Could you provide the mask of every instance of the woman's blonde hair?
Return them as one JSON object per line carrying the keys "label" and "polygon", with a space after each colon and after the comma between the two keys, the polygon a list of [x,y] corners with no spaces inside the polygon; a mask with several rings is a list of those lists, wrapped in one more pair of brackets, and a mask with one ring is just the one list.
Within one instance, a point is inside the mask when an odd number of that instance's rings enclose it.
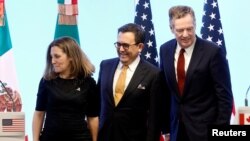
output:
{"label": "woman's blonde hair", "polygon": [[45,78],[43,79],[50,80],[56,78],[58,75],[54,70],[52,63],[52,58],[50,54],[51,50],[51,48],[55,46],[61,49],[67,56],[67,57],[71,58],[70,71],[71,72],[69,77],[84,77],[89,76],[94,74],[95,68],[93,64],[90,61],[87,56],[81,49],[79,45],[74,39],[70,37],[65,36],[56,39],[51,42],[48,47],[47,52],[46,62],[46,66],[43,77]]}

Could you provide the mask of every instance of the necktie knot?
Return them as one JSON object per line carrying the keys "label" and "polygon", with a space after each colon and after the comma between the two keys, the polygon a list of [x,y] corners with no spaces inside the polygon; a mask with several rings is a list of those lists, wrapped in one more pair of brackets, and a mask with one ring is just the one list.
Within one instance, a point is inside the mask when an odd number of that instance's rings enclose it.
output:
{"label": "necktie knot", "polygon": [[186,49],[181,49],[179,55],[184,54],[185,50]]}
{"label": "necktie knot", "polygon": [[127,65],[123,65],[122,67],[122,71],[126,71],[129,67]]}

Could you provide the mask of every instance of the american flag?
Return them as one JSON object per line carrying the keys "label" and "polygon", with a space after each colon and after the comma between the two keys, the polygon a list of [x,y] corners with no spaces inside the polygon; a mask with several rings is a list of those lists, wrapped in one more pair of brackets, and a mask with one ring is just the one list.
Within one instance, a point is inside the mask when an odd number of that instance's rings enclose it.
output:
{"label": "american flag", "polygon": [[142,57],[149,62],[155,65],[156,67],[159,64],[157,51],[156,44],[155,34],[154,27],[152,21],[152,16],[151,9],[150,0],[136,0],[136,5],[134,23],[138,24],[139,25],[145,30],[146,34],[146,39],[144,44],[145,46],[141,54]]}
{"label": "american flag", "polygon": [[25,127],[24,125],[25,123],[23,118],[18,118],[16,119],[2,119],[2,132],[23,132],[25,131]]}
{"label": "american flag", "polygon": [[[227,52],[226,51],[225,43],[221,21],[219,10],[219,8],[217,0],[204,0],[203,16],[202,20],[201,35],[202,38],[216,43],[216,44],[222,48],[226,55]],[[231,124],[235,122],[234,120],[236,111],[235,110],[234,100],[233,102],[232,114],[231,119]]]}
{"label": "american flag", "polygon": [[214,42],[222,48],[225,53],[226,53],[225,41],[224,38],[222,26],[220,17],[219,8],[217,0],[204,0],[203,16],[202,20],[201,37],[204,39]]}

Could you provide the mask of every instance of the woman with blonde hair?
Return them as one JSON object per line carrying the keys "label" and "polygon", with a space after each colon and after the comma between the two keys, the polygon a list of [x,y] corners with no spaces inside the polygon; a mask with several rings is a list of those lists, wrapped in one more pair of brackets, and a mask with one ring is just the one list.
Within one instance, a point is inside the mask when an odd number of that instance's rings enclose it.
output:
{"label": "woman with blonde hair", "polygon": [[95,69],[85,54],[75,40],[70,37],[63,37],[53,40],[48,47],[45,72],[40,82],[37,95],[36,107],[33,118],[33,141],[96,141],[98,128],[99,102],[99,96],[96,87],[96,82],[93,78],[92,75]]}

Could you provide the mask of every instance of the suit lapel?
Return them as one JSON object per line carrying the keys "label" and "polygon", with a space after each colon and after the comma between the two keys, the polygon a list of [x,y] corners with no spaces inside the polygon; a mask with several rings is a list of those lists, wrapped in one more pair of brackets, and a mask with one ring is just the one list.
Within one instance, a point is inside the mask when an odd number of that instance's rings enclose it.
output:
{"label": "suit lapel", "polygon": [[106,72],[108,75],[109,73],[108,80],[108,82],[107,80],[108,84],[108,91],[109,97],[111,100],[114,107],[115,105],[113,93],[113,80],[116,69],[119,62],[119,59],[117,59],[113,61],[112,66],[106,66],[111,68],[110,72]]}
{"label": "suit lapel", "polygon": [[169,76],[171,76],[170,79],[171,77],[171,81],[173,85],[172,88],[173,86],[178,94],[178,85],[176,77],[175,66],[174,64],[175,60],[175,56],[174,58],[176,48],[176,44],[173,48],[171,48],[169,56],[169,59],[172,59],[168,62],[170,62],[170,67],[169,65],[170,72],[169,70],[170,74]]}
{"label": "suit lapel", "polygon": [[189,83],[191,80],[193,74],[194,76],[195,69],[196,67],[199,63],[204,55],[205,52],[203,51],[202,46],[201,44],[200,46],[200,38],[197,37],[197,40],[195,45],[194,48],[190,62],[187,70],[185,83],[184,90],[184,94],[185,96],[185,92],[188,87],[189,89],[189,84],[191,83]]}
{"label": "suit lapel", "polygon": [[166,49],[169,49],[169,51],[164,51],[166,52],[165,57],[166,55],[166,62],[168,62],[168,63],[165,67],[165,69],[169,70],[167,71],[168,75],[166,76],[168,76],[170,81],[169,86],[170,84],[173,89],[174,87],[175,93],[177,96],[177,97],[181,98],[180,97],[178,90],[178,85],[176,77],[175,67],[174,62],[175,64],[175,52],[177,45],[177,43],[175,39],[170,45],[170,47]]}
{"label": "suit lapel", "polygon": [[126,97],[132,93],[133,93],[134,90],[137,89],[138,86],[146,75],[146,71],[147,73],[146,69],[147,69],[144,64],[145,62],[141,59],[131,79],[126,89],[122,98],[120,102],[122,102],[122,100],[126,98]]}

